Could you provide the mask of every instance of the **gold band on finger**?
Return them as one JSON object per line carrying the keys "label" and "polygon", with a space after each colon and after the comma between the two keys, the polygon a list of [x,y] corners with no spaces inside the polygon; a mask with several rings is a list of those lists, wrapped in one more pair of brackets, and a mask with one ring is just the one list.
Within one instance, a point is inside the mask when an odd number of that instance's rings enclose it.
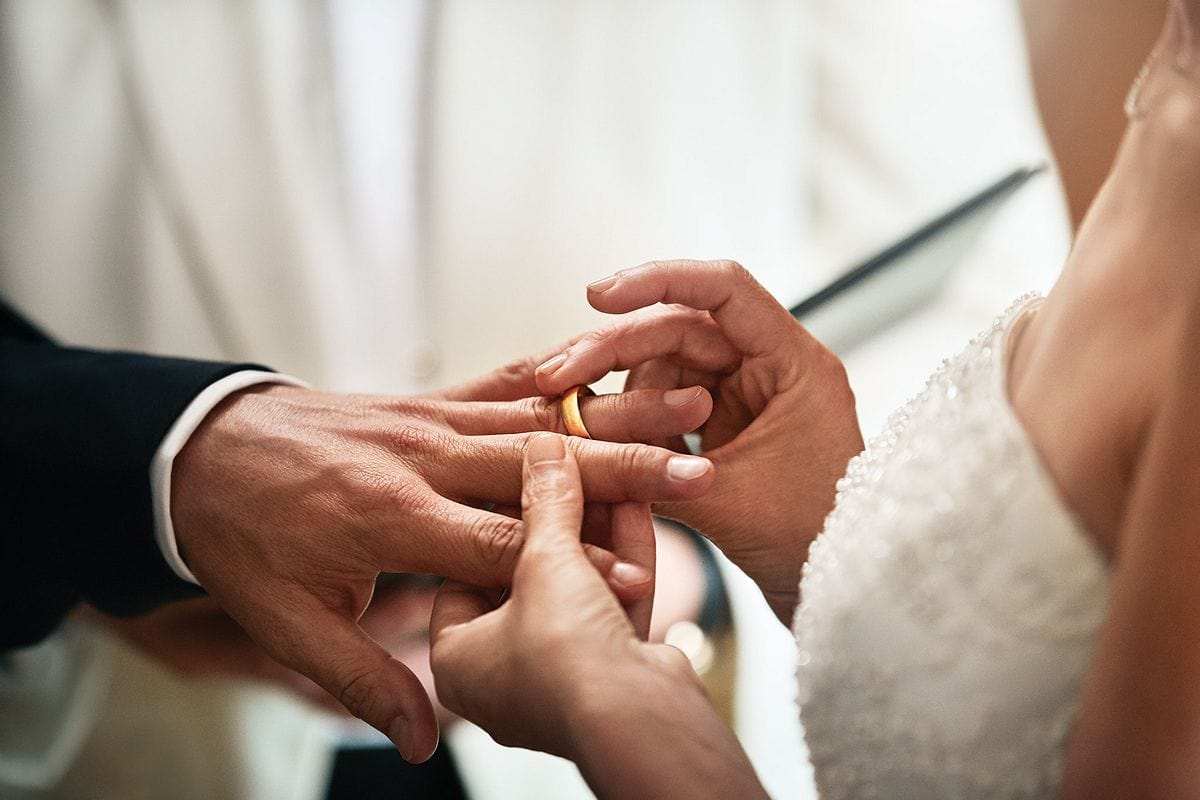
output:
{"label": "gold band on finger", "polygon": [[579,395],[581,390],[591,395],[590,389],[583,385],[576,385],[565,392],[562,396],[560,405],[561,409],[561,417],[569,435],[588,439],[592,438],[582,419],[579,404]]}

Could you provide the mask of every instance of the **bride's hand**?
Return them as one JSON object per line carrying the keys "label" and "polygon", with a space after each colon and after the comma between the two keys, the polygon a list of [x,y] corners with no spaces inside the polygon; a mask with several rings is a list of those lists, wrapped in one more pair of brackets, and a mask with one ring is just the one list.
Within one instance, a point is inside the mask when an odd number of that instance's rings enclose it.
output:
{"label": "bride's hand", "polygon": [[[547,435],[534,438],[527,451],[522,506],[527,538],[514,571],[510,597],[501,605],[499,591],[447,581],[437,595],[431,621],[431,655],[438,695],[448,708],[485,728],[502,744],[537,749],[565,756],[565,712],[580,703],[580,688],[595,684],[595,677],[587,677],[599,664],[624,669],[627,663],[645,662],[644,649],[660,650],[665,647],[641,642],[625,611],[586,557],[579,538],[583,519],[583,497],[576,460],[566,453],[561,437]],[[613,507],[613,527],[638,539],[654,536],[648,505],[622,504]]]}
{"label": "bride's hand", "polygon": [[[667,389],[701,385],[713,395],[713,413],[699,431],[702,452],[717,466],[713,487],[697,501],[656,505],[655,510],[701,530],[758,583],[775,612],[785,623],[790,619],[807,548],[833,504],[836,481],[844,474],[848,460],[863,449],[852,396],[841,361],[800,326],[743,267],[733,262],[666,261],[622,271],[588,286],[589,302],[599,311],[620,314],[651,306],[609,328],[582,337],[537,370],[538,388],[545,394],[559,394],[574,385],[594,381],[613,370],[630,369],[626,389]],[[682,449],[681,440],[666,443]]]}
{"label": "bride's hand", "polygon": [[[583,552],[579,538],[584,510],[579,470],[562,437],[543,433],[532,440],[526,452],[522,506],[526,538],[514,571],[510,596],[504,601],[495,591],[447,581],[436,597],[431,622],[431,663],[438,696],[447,708],[482,727],[502,744],[536,749],[572,759],[599,798],[728,796],[766,798],[729,727],[718,717],[684,655],[674,647],[642,641],[620,604]],[[613,536],[652,537],[648,506],[628,503],[612,507]]]}

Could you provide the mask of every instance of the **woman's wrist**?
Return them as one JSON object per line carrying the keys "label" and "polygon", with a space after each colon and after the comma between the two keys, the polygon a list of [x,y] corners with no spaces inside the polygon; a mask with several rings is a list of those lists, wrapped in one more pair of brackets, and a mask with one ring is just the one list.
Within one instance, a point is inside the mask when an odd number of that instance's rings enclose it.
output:
{"label": "woman's wrist", "polygon": [[588,675],[575,678],[565,712],[564,727],[574,752],[587,747],[592,738],[610,722],[622,720],[630,714],[653,714],[663,696],[696,693],[704,700],[704,689],[686,657],[676,647],[635,642],[635,656],[612,660],[602,671],[593,664]]}
{"label": "woman's wrist", "polygon": [[747,800],[766,796],[737,739],[710,703],[702,684],[683,653],[668,645],[641,645],[645,657],[624,662],[591,683],[579,687],[567,719],[568,752],[597,798],[653,797],[662,799],[737,795]]}

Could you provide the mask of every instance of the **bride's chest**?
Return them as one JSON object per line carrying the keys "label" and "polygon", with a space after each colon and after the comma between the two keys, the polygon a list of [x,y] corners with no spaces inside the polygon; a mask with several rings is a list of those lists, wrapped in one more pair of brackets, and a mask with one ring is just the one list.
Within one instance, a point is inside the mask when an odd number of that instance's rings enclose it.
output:
{"label": "bride's chest", "polygon": [[892,417],[883,433],[851,464],[825,531],[810,548],[796,621],[802,715],[822,791],[829,796],[861,797],[872,787],[905,785],[913,796],[983,795],[999,787],[1026,787],[1035,797],[1055,782],[1063,742],[1107,597],[1107,568],[1062,498],[1008,405],[998,370],[997,336],[977,343],[938,372],[920,396]]}

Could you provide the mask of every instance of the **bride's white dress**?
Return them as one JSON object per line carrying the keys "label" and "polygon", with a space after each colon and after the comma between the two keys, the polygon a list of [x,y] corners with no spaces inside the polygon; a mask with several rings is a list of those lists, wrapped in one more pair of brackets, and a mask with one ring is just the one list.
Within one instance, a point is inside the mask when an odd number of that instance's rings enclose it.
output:
{"label": "bride's white dress", "polygon": [[1010,406],[1005,385],[1006,347],[1015,322],[1041,300],[1027,296],[933,375],[922,393],[890,418],[884,430],[849,467],[822,535],[813,543],[801,582],[801,601],[795,616],[801,713],[821,798],[1006,798],[1054,796],[1060,779],[1064,750],[1109,594],[1108,565],[1063,501]]}

